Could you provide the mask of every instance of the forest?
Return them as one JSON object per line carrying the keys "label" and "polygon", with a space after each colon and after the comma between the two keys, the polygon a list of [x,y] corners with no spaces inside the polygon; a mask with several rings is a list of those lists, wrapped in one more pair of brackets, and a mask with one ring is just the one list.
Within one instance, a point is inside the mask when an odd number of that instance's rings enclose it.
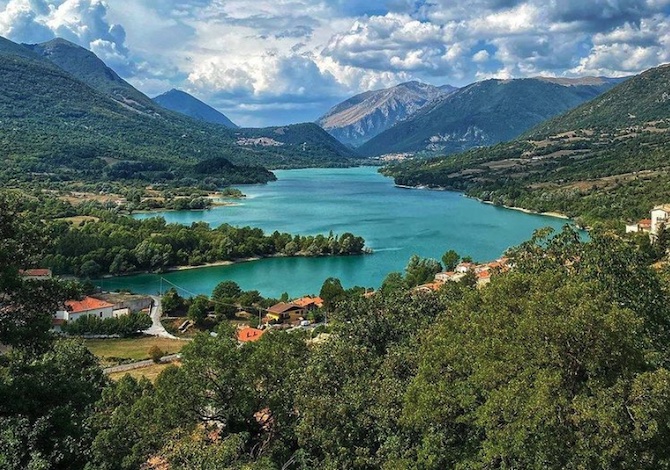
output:
{"label": "forest", "polygon": [[[667,271],[653,268],[648,246],[607,231],[594,231],[586,242],[569,226],[557,234],[545,229],[508,253],[515,269],[492,278],[491,283],[480,290],[467,283],[449,282],[436,293],[419,292],[389,283],[373,296],[343,296],[329,304],[330,334],[316,343],[300,333],[268,332],[257,342],[239,345],[225,322],[216,335],[200,334],[182,350],[182,366],[166,368],[153,383],[128,376],[114,383],[105,377],[96,360],[78,340],[53,338],[48,331],[54,305],[72,293],[59,281],[27,281],[18,277],[18,268],[44,256],[40,221],[18,213],[6,197],[0,203],[0,341],[6,348],[0,359],[0,468],[107,469],[167,468],[276,469],[458,469],[561,468],[670,469],[670,302]],[[146,223],[162,227],[155,218]]]}
{"label": "forest", "polygon": [[309,236],[293,235],[276,231],[267,235],[261,229],[248,227],[236,227],[226,224],[213,229],[205,222],[193,223],[190,227],[179,224],[168,224],[160,217],[138,220],[108,212],[102,212],[100,220],[85,222],[77,227],[65,221],[49,222],[47,228],[49,232],[48,251],[41,261],[42,265],[50,268],[57,274],[71,274],[85,278],[92,278],[107,274],[122,274],[140,271],[161,272],[171,267],[184,266],[195,266],[213,262],[232,261],[254,257],[281,256],[313,256],[362,254],[367,252],[364,240],[350,233]]}

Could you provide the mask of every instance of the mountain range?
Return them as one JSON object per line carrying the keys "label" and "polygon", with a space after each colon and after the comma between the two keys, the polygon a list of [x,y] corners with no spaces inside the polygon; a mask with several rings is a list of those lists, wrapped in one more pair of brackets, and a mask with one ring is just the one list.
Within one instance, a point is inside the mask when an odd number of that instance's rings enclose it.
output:
{"label": "mountain range", "polygon": [[457,89],[448,85],[440,87],[414,81],[405,83],[389,88],[365,92],[348,99],[334,107],[315,122],[343,143],[356,147],[391,127],[414,113],[430,102],[440,97],[452,93]]}
{"label": "mountain range", "polygon": [[418,153],[449,154],[459,152],[475,147],[486,146],[515,138],[537,124],[594,98],[618,83],[620,79],[594,78],[580,79],[560,79],[538,78],[503,80],[487,80],[469,85],[452,93],[438,97],[402,121],[369,140],[358,149],[362,155],[369,156],[397,153]]}
{"label": "mountain range", "polygon": [[581,218],[587,223],[608,219],[635,220],[646,216],[654,205],[670,202],[670,106],[670,65],[663,65],[626,80],[605,93],[561,115],[537,125],[515,140],[450,156],[409,161],[386,168],[384,173],[394,176],[396,183],[404,185],[438,187],[465,191],[469,195],[497,204],[522,207],[540,212],[553,211]]}
{"label": "mountain range", "polygon": [[0,73],[3,79],[0,85],[0,153],[3,162],[2,179],[15,178],[83,179],[88,180],[131,178],[156,181],[192,178],[198,181],[204,177],[198,169],[203,161],[211,161],[214,170],[203,175],[219,178],[223,183],[268,181],[272,175],[260,166],[277,168],[350,164],[356,154],[314,124],[310,123],[261,129],[234,129],[193,119],[161,107],[122,79],[91,52],[62,39],[35,45],[22,45],[0,38]]}
{"label": "mountain range", "polygon": [[192,118],[210,123],[222,125],[229,128],[239,128],[227,116],[191,95],[181,90],[173,89],[153,98],[153,101],[164,108],[186,115]]}

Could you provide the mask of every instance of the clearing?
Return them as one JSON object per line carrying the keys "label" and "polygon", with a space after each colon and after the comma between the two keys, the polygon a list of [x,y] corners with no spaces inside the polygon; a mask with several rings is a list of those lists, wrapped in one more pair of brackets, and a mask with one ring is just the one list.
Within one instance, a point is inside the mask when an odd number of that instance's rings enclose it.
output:
{"label": "clearing", "polygon": [[174,354],[179,352],[187,342],[183,341],[163,338],[146,336],[134,338],[106,339],[93,339],[85,340],[84,343],[91,352],[101,360],[103,366],[108,366],[115,365],[126,362],[131,362],[150,359],[148,350],[154,346],[157,346],[167,354]]}

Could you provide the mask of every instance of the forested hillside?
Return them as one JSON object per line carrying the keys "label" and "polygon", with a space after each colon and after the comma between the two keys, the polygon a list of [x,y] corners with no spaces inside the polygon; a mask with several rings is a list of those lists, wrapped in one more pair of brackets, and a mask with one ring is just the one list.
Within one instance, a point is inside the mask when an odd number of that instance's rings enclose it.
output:
{"label": "forested hillside", "polygon": [[[129,85],[123,81],[118,92],[116,75],[107,78],[100,61],[94,60],[91,53],[67,47],[65,52],[73,50],[84,57],[89,68],[82,71],[86,83],[25,47],[3,40],[0,44],[0,72],[3,78],[0,88],[0,154],[3,163],[0,176],[5,182],[15,179],[67,180],[80,179],[91,181],[126,179],[158,181],[211,178],[225,184],[248,182],[265,182],[273,178],[272,174],[259,166],[284,167],[350,164],[353,153],[313,123],[264,129],[234,130],[197,121],[161,108],[149,101],[146,107],[129,96],[122,99],[114,93],[127,93]],[[213,162],[204,174],[195,165],[204,161]],[[70,57],[58,48],[60,64]],[[77,68],[77,62],[70,61],[67,68]]]}
{"label": "forested hillside", "polygon": [[488,201],[540,211],[555,211],[584,218],[586,222],[613,219],[639,219],[646,215],[654,205],[670,201],[670,178],[668,160],[670,149],[670,109],[667,104],[670,87],[670,66],[662,66],[647,71],[626,81],[599,97],[561,116],[539,125],[517,140],[448,157],[411,161],[383,170],[400,184],[439,187],[459,190]]}
{"label": "forested hillside", "polygon": [[493,276],[489,285],[479,289],[468,283],[448,282],[436,293],[417,292],[389,285],[372,296],[361,296],[361,290],[331,298],[328,334],[313,338],[308,331],[268,331],[256,342],[240,344],[226,322],[212,335],[203,332],[181,349],[181,367],[169,366],[153,382],[126,377],[112,383],[81,341],[50,336],[51,312],[74,291],[59,281],[22,280],[17,271],[44,255],[36,241],[48,234],[43,220],[28,213],[20,214],[12,199],[0,197],[0,299],[0,343],[13,348],[0,355],[0,463],[4,468],[131,469],[143,468],[300,469],[357,469],[388,468],[425,470],[451,468],[611,468],[670,469],[670,354],[670,315],[667,279],[650,267],[649,245],[596,231],[586,243],[570,228],[553,238],[544,232],[508,253],[515,269]]}

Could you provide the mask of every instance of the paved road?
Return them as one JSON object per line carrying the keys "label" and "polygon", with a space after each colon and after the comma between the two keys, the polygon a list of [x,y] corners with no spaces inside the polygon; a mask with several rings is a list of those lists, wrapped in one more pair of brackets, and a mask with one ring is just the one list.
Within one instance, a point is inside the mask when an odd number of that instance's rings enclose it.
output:
{"label": "paved road", "polygon": [[[106,374],[118,372],[123,372],[131,370],[138,369],[150,366],[156,364],[151,360],[146,360],[125,364],[124,364],[107,368],[103,370]],[[177,361],[181,358],[181,354],[173,354],[161,357],[161,363],[169,363]]]}
{"label": "paved road", "polygon": [[164,338],[173,339],[180,339],[175,336],[169,333],[164,327],[160,321],[162,314],[161,298],[157,296],[151,296],[153,300],[152,308],[151,309],[150,314],[152,321],[152,326],[143,332],[148,335],[156,336]]}

